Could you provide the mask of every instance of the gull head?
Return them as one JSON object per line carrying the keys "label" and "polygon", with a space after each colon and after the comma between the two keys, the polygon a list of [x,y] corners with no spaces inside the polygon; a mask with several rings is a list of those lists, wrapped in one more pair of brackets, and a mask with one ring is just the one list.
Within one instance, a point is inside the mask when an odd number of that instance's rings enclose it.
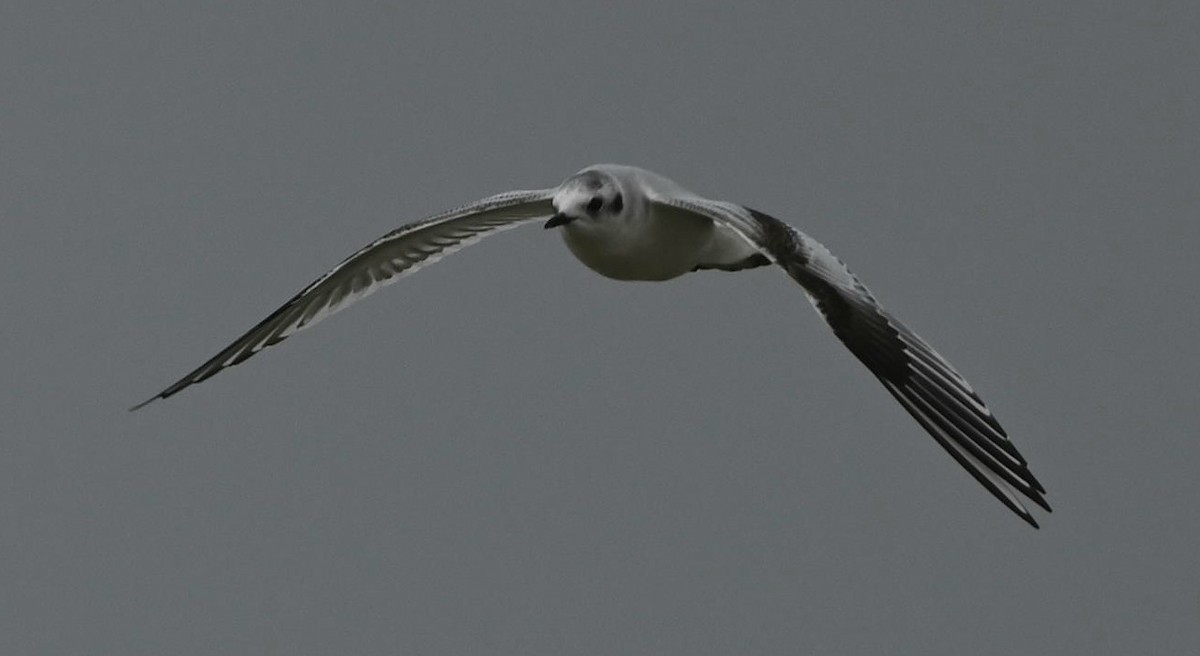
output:
{"label": "gull head", "polygon": [[623,215],[627,207],[628,200],[617,177],[605,171],[590,168],[577,173],[560,184],[552,200],[555,213],[543,226],[547,229],[571,224],[578,221],[576,225],[600,223]]}

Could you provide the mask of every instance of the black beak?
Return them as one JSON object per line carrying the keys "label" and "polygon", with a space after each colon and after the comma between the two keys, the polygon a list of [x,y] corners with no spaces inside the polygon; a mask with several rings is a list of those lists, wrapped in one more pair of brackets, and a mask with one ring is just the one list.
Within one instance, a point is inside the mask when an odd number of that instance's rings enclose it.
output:
{"label": "black beak", "polygon": [[576,218],[560,213],[555,213],[544,225],[545,230],[565,225],[574,220]]}

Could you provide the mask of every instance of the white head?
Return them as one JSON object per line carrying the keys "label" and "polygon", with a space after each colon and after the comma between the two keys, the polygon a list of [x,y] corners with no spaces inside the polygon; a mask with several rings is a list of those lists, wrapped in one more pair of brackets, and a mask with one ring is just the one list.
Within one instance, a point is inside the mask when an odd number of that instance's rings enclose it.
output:
{"label": "white head", "polygon": [[630,198],[617,176],[598,167],[590,167],[572,176],[560,184],[552,200],[556,212],[545,224],[546,229],[578,222],[574,225],[596,225],[627,217],[631,202],[642,202],[640,198]]}

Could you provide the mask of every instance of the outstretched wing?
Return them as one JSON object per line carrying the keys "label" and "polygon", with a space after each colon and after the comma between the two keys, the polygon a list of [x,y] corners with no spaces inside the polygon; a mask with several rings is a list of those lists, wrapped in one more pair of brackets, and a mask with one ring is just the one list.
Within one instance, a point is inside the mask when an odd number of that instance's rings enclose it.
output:
{"label": "outstretched wing", "polygon": [[1036,528],[1038,524],[1017,496],[1017,491],[1049,512],[1050,508],[1043,496],[1045,491],[991,412],[960,374],[928,344],[880,306],[867,288],[824,246],[778,219],[738,205],[695,198],[659,200],[675,208],[707,216],[719,225],[731,229],[781,267],[806,290],[807,295],[840,340],[861,360],[910,414],[935,438],[947,452],[1003,503]]}
{"label": "outstretched wing", "polygon": [[302,290],[282,306],[208,361],[161,392],[130,409],[135,410],[157,399],[168,397],[250,357],[265,348],[281,341],[383,287],[491,234],[552,214],[551,190],[509,192],[489,197],[449,212],[404,226],[379,238],[352,255]]}

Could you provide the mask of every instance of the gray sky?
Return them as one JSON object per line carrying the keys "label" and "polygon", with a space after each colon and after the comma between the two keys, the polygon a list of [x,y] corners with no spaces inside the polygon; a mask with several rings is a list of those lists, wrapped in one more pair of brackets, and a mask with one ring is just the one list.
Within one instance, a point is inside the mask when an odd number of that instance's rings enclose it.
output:
{"label": "gray sky", "polygon": [[[1045,3],[983,3],[627,4],[389,7],[374,3],[132,3],[9,3],[0,14],[0,68],[1,329],[0,652],[7,654],[706,654],[765,653],[1182,654],[1200,647],[1200,495],[1196,344],[1200,185],[1200,21],[1195,3]],[[994,409],[1047,488],[1054,510],[1034,532],[961,471],[835,339],[788,278],[775,269],[693,275],[665,284],[614,283],[576,264],[556,235],[532,227],[503,234],[427,270],[239,367],[133,415],[124,411],[206,359],[348,253],[395,226],[497,191],[548,186],[600,160],[645,165],[703,194],[744,203],[793,222],[840,254],[886,305],[954,362]]]}

